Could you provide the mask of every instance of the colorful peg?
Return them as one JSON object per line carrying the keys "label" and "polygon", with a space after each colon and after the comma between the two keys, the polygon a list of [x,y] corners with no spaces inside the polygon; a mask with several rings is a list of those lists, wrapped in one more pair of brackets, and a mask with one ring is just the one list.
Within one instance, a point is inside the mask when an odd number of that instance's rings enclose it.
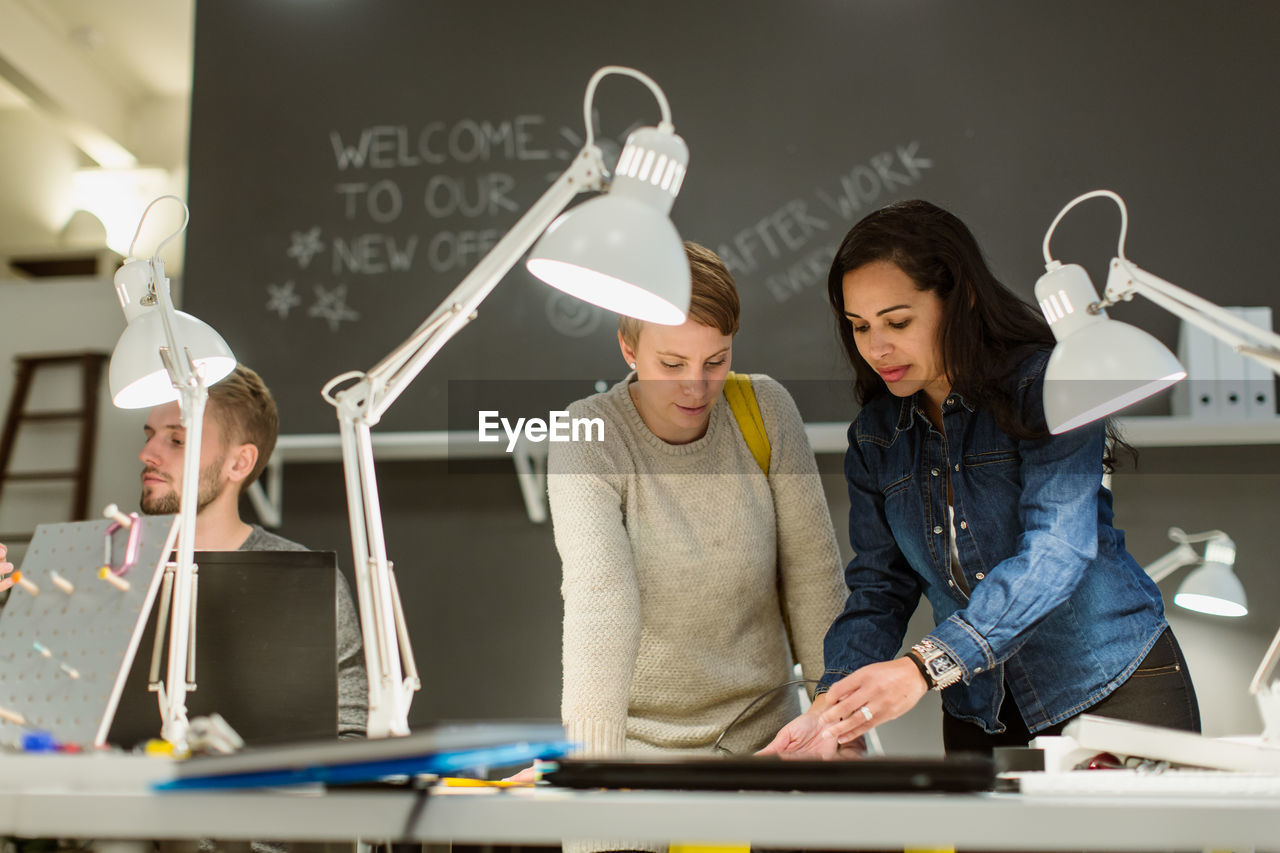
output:
{"label": "colorful peg", "polygon": [[14,570],[11,576],[16,584],[33,596],[38,596],[40,593],[38,586],[28,578],[24,577],[20,570]]}
{"label": "colorful peg", "polygon": [[0,719],[13,723],[20,726],[25,726],[26,722],[25,717],[19,713],[11,710],[0,707]]}
{"label": "colorful peg", "polygon": [[66,594],[71,595],[74,591],[74,585],[68,580],[62,576],[55,570],[50,570],[49,575],[51,582]]}
{"label": "colorful peg", "polygon": [[60,669],[73,679],[80,679],[80,674],[77,669],[62,661],[59,665]]}
{"label": "colorful peg", "polygon": [[38,641],[33,641],[32,645],[35,650],[43,656],[47,658],[52,658],[52,651],[47,647]]}
{"label": "colorful peg", "polygon": [[122,527],[126,529],[131,529],[134,520],[128,515],[121,512],[116,504],[112,503],[107,506],[104,510],[104,517],[113,520]]}
{"label": "colorful peg", "polygon": [[106,581],[121,591],[128,591],[130,588],[130,583],[112,573],[109,567],[103,565],[98,574],[99,578]]}

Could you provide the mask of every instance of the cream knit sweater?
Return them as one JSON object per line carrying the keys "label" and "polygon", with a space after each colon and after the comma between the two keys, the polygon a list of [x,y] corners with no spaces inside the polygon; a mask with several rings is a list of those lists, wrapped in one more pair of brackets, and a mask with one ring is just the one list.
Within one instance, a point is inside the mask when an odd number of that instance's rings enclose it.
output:
{"label": "cream knit sweater", "polygon": [[[562,716],[570,739],[583,744],[582,755],[650,754],[677,750],[708,752],[722,729],[756,696],[792,678],[792,659],[800,661],[805,678],[818,679],[823,671],[822,638],[846,596],[828,508],[799,413],[785,388],[765,375],[751,377],[773,451],[767,480],[749,451],[726,400],[714,404],[705,436],[684,446],[664,443],[645,426],[627,389],[634,374],[607,391],[570,405],[570,416],[603,419],[603,441],[551,444],[548,484],[556,545],[562,558],[564,604]],[[767,743],[799,710],[794,690],[782,690],[733,728],[723,745],[735,753],[750,753]]]}

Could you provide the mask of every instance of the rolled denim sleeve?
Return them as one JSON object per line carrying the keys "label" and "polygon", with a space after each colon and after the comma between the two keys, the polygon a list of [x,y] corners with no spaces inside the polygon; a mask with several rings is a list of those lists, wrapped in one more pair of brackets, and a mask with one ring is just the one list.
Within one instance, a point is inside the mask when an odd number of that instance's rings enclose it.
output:
{"label": "rolled denim sleeve", "polygon": [[[1105,422],[1096,422],[1063,434],[1019,442],[1021,493],[1018,508],[1020,530],[1015,554],[995,565],[975,588],[966,606],[939,624],[928,636],[949,650],[963,669],[963,681],[1000,663],[1015,652],[1038,623],[1071,596],[1098,552],[1098,501],[1103,469]],[[1026,391],[1024,411],[1042,413],[1043,373]],[[970,519],[970,533],[980,538],[982,533]]]}
{"label": "rolled denim sleeve", "polygon": [[920,601],[921,585],[898,545],[887,521],[883,495],[868,467],[857,441],[856,425],[850,429],[850,445],[845,458],[845,473],[850,500],[849,533],[854,555],[845,568],[845,580],[848,592],[843,611],[829,627],[824,643],[825,671],[817,692],[823,692],[840,679],[865,665],[891,659],[900,648],[909,618]]}

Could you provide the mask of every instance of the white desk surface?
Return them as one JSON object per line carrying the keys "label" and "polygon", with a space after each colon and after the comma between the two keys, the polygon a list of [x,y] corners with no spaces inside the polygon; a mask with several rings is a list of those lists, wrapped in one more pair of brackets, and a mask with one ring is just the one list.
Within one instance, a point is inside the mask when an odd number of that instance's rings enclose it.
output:
{"label": "white desk surface", "polygon": [[564,837],[601,837],[714,842],[749,842],[764,846],[820,848],[886,848],[955,846],[990,849],[1233,849],[1280,850],[1280,798],[1110,796],[932,795],[597,791],[577,792],[549,788],[505,790],[465,788],[434,789],[418,810],[419,796],[408,790],[268,791],[152,793],[146,780],[165,776],[164,766],[148,759],[122,757],[0,756],[0,834],[26,837],[284,839],[300,841],[404,840],[468,843],[557,843]]}

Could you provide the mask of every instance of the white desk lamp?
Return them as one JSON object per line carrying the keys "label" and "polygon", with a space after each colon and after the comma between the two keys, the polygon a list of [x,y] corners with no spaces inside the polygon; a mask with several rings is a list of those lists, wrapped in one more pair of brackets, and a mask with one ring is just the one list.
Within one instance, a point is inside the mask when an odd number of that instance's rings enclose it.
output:
{"label": "white desk lamp", "polygon": [[[114,404],[121,408],[145,408],[177,400],[180,404],[180,421],[186,432],[183,459],[183,479],[179,517],[178,557],[174,575],[166,679],[158,690],[162,721],[161,737],[178,746],[185,745],[188,726],[185,698],[188,687],[188,664],[192,639],[194,527],[197,510],[202,426],[208,387],[233,371],[237,363],[225,341],[211,328],[194,317],[174,309],[160,251],[186,228],[190,213],[180,199],[169,194],[150,202],[142,216],[125,264],[114,275],[115,288],[128,324],[113,351],[109,369],[109,384]],[[179,229],[161,242],[149,260],[132,257],[145,218],[155,204],[164,199],[172,199],[183,205],[184,219]]]}
{"label": "white desk lamp", "polygon": [[[1241,617],[1248,613],[1247,601],[1242,584],[1232,570],[1236,554],[1235,544],[1228,535],[1218,530],[1189,535],[1177,527],[1170,527],[1168,537],[1177,544],[1175,548],[1146,567],[1145,572],[1157,583],[1184,566],[1197,565],[1181,584],[1175,594],[1174,601],[1178,606],[1198,612],[1229,617]],[[1192,548],[1191,543],[1206,542],[1203,558]]]}
{"label": "white desk lamp", "polygon": [[[370,430],[445,343],[476,316],[475,309],[541,234],[526,265],[533,274],[565,292],[612,311],[663,324],[681,324],[686,318],[691,286],[689,269],[680,238],[667,216],[685,176],[688,154],[684,141],[674,134],[667,99],[654,81],[634,69],[608,65],[591,76],[584,100],[586,143],[565,172],[460,283],[410,337],[367,372],[347,372],[328,382],[321,393],[338,411],[357,588],[369,684],[368,737],[408,734],[408,711],[413,692],[420,688],[392,566],[388,561],[375,473]],[[590,110],[596,85],[608,74],[628,75],[646,84],[658,100],[663,118],[657,127],[640,128],[629,136],[611,182],[593,132]],[[604,190],[608,192],[554,219],[579,192]]]}
{"label": "white desk lamp", "polygon": [[[1124,243],[1127,230],[1127,210],[1120,196],[1105,189],[1079,195],[1060,211],[1048,229],[1043,246],[1047,272],[1036,282],[1035,295],[1057,341],[1046,372],[1044,407],[1050,432],[1061,433],[1101,418],[1174,384],[1187,374],[1169,350],[1146,332],[1109,318],[1105,309],[1139,294],[1280,374],[1280,336],[1240,319],[1220,307],[1136,266],[1124,256]],[[1052,258],[1049,247],[1052,234],[1066,213],[1079,203],[1095,197],[1110,197],[1121,209],[1121,227],[1117,255],[1111,262],[1105,293],[1102,301],[1084,269],[1076,264],[1064,265]]]}

